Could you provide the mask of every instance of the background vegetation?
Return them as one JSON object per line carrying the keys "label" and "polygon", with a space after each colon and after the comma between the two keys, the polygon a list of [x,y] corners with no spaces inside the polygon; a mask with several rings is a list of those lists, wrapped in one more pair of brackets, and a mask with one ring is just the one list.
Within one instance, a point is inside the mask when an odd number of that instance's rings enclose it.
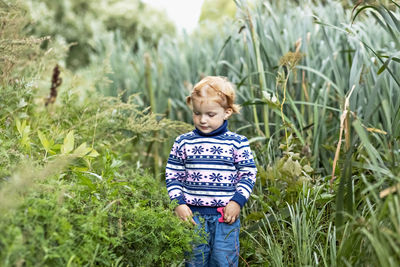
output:
{"label": "background vegetation", "polygon": [[[167,24],[153,22],[150,9],[140,2],[102,1],[95,5],[77,0],[62,1],[56,4],[45,0],[20,3],[2,0],[0,4],[0,85],[0,199],[2,216],[0,220],[0,261],[3,266],[26,265],[131,265],[135,266],[180,265],[195,236],[188,225],[179,222],[174,216],[164,188],[162,171],[172,142],[177,134],[190,130],[190,112],[184,100],[192,85],[205,75],[224,75],[236,84],[243,113],[230,120],[230,129],[249,137],[257,162],[259,173],[252,197],[242,211],[241,266],[397,266],[400,262],[399,178],[400,60],[400,7],[395,1],[355,3],[342,1],[235,1],[236,15],[227,7],[227,18],[214,22],[207,18],[209,4],[204,8],[200,27],[192,35],[167,36],[162,33],[172,32]],[[221,6],[233,3],[221,1]]]}

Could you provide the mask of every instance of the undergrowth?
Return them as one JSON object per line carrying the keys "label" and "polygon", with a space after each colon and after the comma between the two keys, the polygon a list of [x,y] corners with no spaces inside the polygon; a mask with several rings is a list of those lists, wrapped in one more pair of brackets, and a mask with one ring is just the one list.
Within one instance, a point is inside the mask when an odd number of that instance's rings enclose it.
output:
{"label": "undergrowth", "polygon": [[[0,222],[0,257],[2,266],[22,265],[27,266],[45,265],[50,266],[84,266],[88,265],[115,266],[169,266],[173,263],[183,261],[184,251],[190,251],[190,245],[196,237],[190,227],[181,222],[173,214],[166,191],[162,185],[149,175],[132,172],[123,177],[116,173],[108,173],[106,177],[89,172],[70,172],[47,179],[36,186],[34,190],[24,193],[24,198],[19,207],[4,213]],[[107,169],[114,162],[110,161]]]}

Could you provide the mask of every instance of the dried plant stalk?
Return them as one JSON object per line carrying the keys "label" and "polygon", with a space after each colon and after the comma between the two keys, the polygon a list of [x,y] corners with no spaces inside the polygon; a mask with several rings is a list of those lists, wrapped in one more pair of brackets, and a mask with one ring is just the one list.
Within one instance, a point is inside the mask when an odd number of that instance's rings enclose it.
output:
{"label": "dried plant stalk", "polygon": [[332,172],[332,177],[330,181],[331,187],[336,177],[334,176],[336,167],[336,164],[339,158],[340,153],[341,143],[344,130],[345,131],[346,131],[345,135],[346,145],[346,149],[349,149],[350,147],[349,126],[348,121],[350,113],[350,106],[349,101],[352,94],[355,88],[354,84],[351,90],[345,100],[345,103],[344,108],[342,114],[340,118],[340,129],[338,145],[337,146],[333,163]]}

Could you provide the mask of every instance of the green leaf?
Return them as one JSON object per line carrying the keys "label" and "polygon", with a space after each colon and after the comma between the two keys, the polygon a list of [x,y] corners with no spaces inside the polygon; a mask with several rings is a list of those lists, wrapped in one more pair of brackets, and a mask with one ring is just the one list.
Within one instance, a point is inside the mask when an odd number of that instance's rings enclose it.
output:
{"label": "green leaf", "polygon": [[71,170],[77,172],[87,172],[88,170],[88,168],[86,167],[73,166],[72,168],[71,166]]}
{"label": "green leaf", "polygon": [[308,173],[313,172],[313,168],[311,166],[307,165],[305,165],[304,167],[303,165],[303,170]]}
{"label": "green leaf", "polygon": [[295,177],[300,175],[302,170],[301,166],[297,160],[295,161],[292,160],[292,158],[288,158],[290,159],[287,159],[282,168],[282,171],[286,174],[292,176],[290,177]]}
{"label": "green leaf", "polygon": [[323,200],[332,199],[336,196],[334,194],[328,193],[323,193],[319,195],[317,199],[318,200]]}
{"label": "green leaf", "polygon": [[53,144],[51,147],[52,150],[56,150],[61,151],[61,149],[62,145],[60,144]]}
{"label": "green leaf", "polygon": [[38,132],[38,136],[42,145],[43,145],[44,149],[48,152],[50,151],[51,145],[50,143],[44,134],[39,130],[36,132]]}
{"label": "green leaf", "polygon": [[393,57],[389,57],[389,59],[387,59],[384,63],[379,69],[377,73],[378,75],[380,74],[386,69],[392,58]]}
{"label": "green leaf", "polygon": [[78,175],[79,181],[80,179],[80,184],[85,185],[91,190],[93,191],[97,190],[96,189],[95,183],[94,185],[93,182],[87,177],[83,175]]}
{"label": "green leaf", "polygon": [[74,132],[72,131],[70,131],[64,139],[64,142],[62,146],[61,147],[61,153],[63,154],[67,154],[71,152],[73,150],[74,146]]}
{"label": "green leaf", "polygon": [[251,212],[250,214],[246,216],[246,220],[250,220],[257,221],[263,218],[264,218],[264,213],[260,212]]}
{"label": "green leaf", "polygon": [[16,126],[18,131],[21,136],[22,136],[22,126],[20,121],[17,117],[16,122]]}
{"label": "green leaf", "polygon": [[365,9],[371,8],[372,9],[378,10],[377,7],[376,7],[372,5],[367,5],[362,7],[355,13],[355,16],[354,14],[353,18],[351,23],[353,24],[357,16]]}
{"label": "green leaf", "polygon": [[[23,131],[23,137],[27,137],[29,135],[30,131],[30,126],[28,125],[26,126],[24,126]],[[25,120],[23,124],[26,122]]]}
{"label": "green leaf", "polygon": [[86,155],[89,157],[96,157],[100,155],[96,150],[92,149],[90,153],[91,154]]}
{"label": "green leaf", "polygon": [[78,157],[83,157],[88,154],[88,153],[92,151],[92,148],[88,147],[87,146],[85,141],[84,143],[82,143],[79,147],[74,150],[73,154]]}
{"label": "green leaf", "polygon": [[379,153],[369,139],[366,131],[362,126],[360,121],[359,120],[355,120],[352,124],[361,141],[362,145],[364,146],[366,150],[370,160],[372,161],[373,165],[378,166],[382,165],[383,161]]}

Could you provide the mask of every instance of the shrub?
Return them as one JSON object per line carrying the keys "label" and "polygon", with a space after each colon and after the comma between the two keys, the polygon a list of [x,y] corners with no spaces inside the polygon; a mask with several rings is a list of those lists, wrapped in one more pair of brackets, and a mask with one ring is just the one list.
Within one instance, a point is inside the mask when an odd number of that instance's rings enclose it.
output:
{"label": "shrub", "polygon": [[0,257],[2,266],[11,266],[21,264],[29,266],[36,265],[63,266],[68,264],[81,265],[91,264],[106,266],[121,264],[131,266],[152,266],[169,265],[183,260],[185,250],[190,250],[192,241],[196,238],[188,225],[174,216],[165,187],[149,175],[132,172],[123,177],[119,176],[101,176],[91,172],[68,172],[65,176],[48,179],[36,186],[35,190],[27,193],[21,205],[16,210],[12,209],[5,213],[0,220]]}

